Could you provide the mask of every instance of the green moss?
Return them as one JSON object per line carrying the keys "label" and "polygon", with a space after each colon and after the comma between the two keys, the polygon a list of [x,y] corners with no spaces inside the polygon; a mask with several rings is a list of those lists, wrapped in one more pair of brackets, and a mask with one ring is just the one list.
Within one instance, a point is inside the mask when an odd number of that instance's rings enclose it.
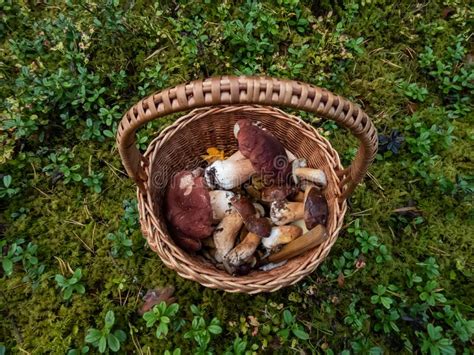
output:
{"label": "green moss", "polygon": [[[463,341],[441,303],[428,307],[414,286],[407,286],[407,270],[418,273],[425,283],[429,279],[420,263],[434,255],[441,271],[437,279],[450,307],[458,308],[465,319],[472,318],[472,234],[474,219],[472,203],[473,134],[472,127],[472,47],[467,34],[472,11],[464,2],[453,0],[421,4],[405,1],[389,4],[376,0],[360,2],[325,1],[318,5],[305,1],[225,3],[218,5],[195,2],[165,2],[151,6],[146,1],[63,4],[40,3],[33,7],[27,2],[3,5],[0,27],[0,119],[1,173],[12,175],[12,186],[21,188],[18,194],[1,201],[1,239],[10,244],[21,238],[38,245],[37,258],[46,267],[36,284],[24,280],[25,266],[18,261],[10,278],[0,273],[0,339],[11,352],[60,353],[85,345],[84,338],[89,328],[101,327],[106,311],[115,311],[117,327],[128,333],[122,352],[139,351],[130,339],[132,332],[140,351],[158,353],[179,347],[187,354],[196,348],[194,341],[183,338],[193,319],[190,305],[199,305],[208,321],[216,316],[225,330],[210,343],[215,353],[223,353],[238,336],[257,346],[258,352],[286,353],[290,347],[317,354],[328,348],[338,351],[376,346],[392,352],[420,352],[420,334],[426,334],[427,323],[438,324],[459,352],[470,344]],[[406,138],[397,155],[381,153],[370,169],[371,177],[364,180],[351,199],[345,227],[326,261],[316,272],[298,284],[270,294],[249,295],[231,294],[206,288],[182,278],[165,266],[146,244],[136,223],[123,227],[124,200],[135,200],[135,185],[126,177],[112,138],[105,131],[113,132],[122,113],[145,94],[194,79],[217,74],[268,74],[320,85],[356,102],[371,116],[380,134],[389,135],[396,129]],[[180,304],[179,318],[187,322],[180,330],[159,341],[137,312],[146,289],[174,285],[176,301]],[[63,179],[45,175],[42,168],[52,163],[49,154],[58,152],[67,147],[75,156],[65,163],[68,168],[80,163],[79,173],[83,179],[91,172],[104,172],[101,194],[94,193],[81,182],[63,183]],[[401,331],[375,331],[378,320],[371,298],[377,285],[396,285],[397,291],[390,290],[395,310],[405,317],[396,322]],[[82,270],[86,293],[64,301],[53,277],[61,271],[61,262]],[[363,247],[349,228],[358,217],[362,228],[388,249],[393,260],[380,263],[378,250],[356,255]],[[289,308],[310,335],[310,342],[278,339],[277,332],[283,327],[282,308]],[[347,165],[358,142],[344,130],[324,124],[328,138]],[[133,243],[133,257],[113,258],[108,234],[124,227]],[[142,147],[180,115],[173,115],[148,125],[139,133]],[[357,331],[346,319],[351,313],[350,302],[356,302],[356,311],[369,314]],[[428,91],[423,100],[415,101],[400,83],[413,84]],[[415,215],[404,215],[395,210],[408,206],[416,208]],[[319,127],[319,119],[302,113],[304,119]],[[344,285],[338,285],[338,275],[346,270]],[[420,60],[429,47],[434,58]],[[356,270],[355,261],[364,261],[367,266]],[[17,118],[14,125],[5,127],[5,122]],[[440,74],[435,71],[440,66],[447,68]],[[104,112],[112,112],[111,123]],[[429,140],[426,152],[421,146]],[[12,216],[20,210],[23,217]]]}

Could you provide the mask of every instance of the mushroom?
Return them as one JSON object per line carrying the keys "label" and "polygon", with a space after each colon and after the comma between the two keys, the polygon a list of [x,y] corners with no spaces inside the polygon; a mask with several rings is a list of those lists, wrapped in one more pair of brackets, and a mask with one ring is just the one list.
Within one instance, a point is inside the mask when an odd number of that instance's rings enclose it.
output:
{"label": "mushroom", "polygon": [[235,195],[232,191],[218,190],[214,190],[209,192],[211,205],[212,209],[213,217],[214,222],[216,223],[222,220],[226,214],[232,210],[231,198]]}
{"label": "mushroom", "polygon": [[303,163],[301,159],[296,159],[292,164],[292,175],[295,183],[299,183],[301,178],[302,179],[312,182],[322,188],[326,187],[327,183],[327,179],[325,174],[322,170],[310,168],[306,167],[306,162]]}
{"label": "mushroom", "polygon": [[208,186],[212,189],[216,188],[227,189],[232,189],[247,181],[256,171],[252,163],[249,159],[235,160],[228,160],[217,160],[205,169],[205,179]]}
{"label": "mushroom", "polygon": [[234,248],[226,255],[225,260],[229,265],[234,267],[239,266],[245,263],[252,257],[260,242],[261,237],[256,234],[249,232],[243,240]]}
{"label": "mushroom", "polygon": [[248,198],[242,196],[238,197],[234,196],[231,200],[231,202],[236,211],[239,213],[248,231],[255,234],[260,237],[265,238],[269,236],[271,231],[271,226],[270,221],[266,218],[259,216],[255,207]]}
{"label": "mushroom", "polygon": [[240,152],[250,160],[256,171],[263,175],[264,181],[268,183],[281,182],[285,180],[289,174],[289,168],[288,157],[284,147],[272,133],[261,128],[248,119],[239,119],[234,126],[234,134],[238,142]]}
{"label": "mushroom", "polygon": [[186,239],[203,239],[211,235],[213,231],[213,215],[209,192],[205,184],[203,177],[199,175],[201,171],[181,171],[174,175],[168,188],[166,195],[166,216],[169,222],[179,233],[176,238],[181,240],[183,244],[187,244],[193,249],[198,248],[198,243],[193,242],[191,247],[191,242]]}
{"label": "mushroom", "polygon": [[310,230],[319,224],[326,226],[328,211],[328,206],[326,200],[317,187],[313,185],[307,187],[305,192],[304,213],[304,219],[306,227]]}
{"label": "mushroom", "polygon": [[267,187],[263,188],[261,192],[261,200],[265,202],[271,202],[285,199],[290,195],[295,194],[298,190],[297,186],[283,185],[274,185]]}
{"label": "mushroom", "polygon": [[270,217],[273,223],[274,224],[279,226],[284,225],[303,218],[304,216],[304,203],[298,202],[290,202],[286,200],[281,201],[275,201],[271,204],[270,211]]}
{"label": "mushroom", "polygon": [[318,226],[310,230],[306,233],[300,237],[294,240],[287,244],[278,252],[269,256],[268,261],[272,263],[277,263],[302,254],[307,251],[319,245],[327,240],[328,236],[326,228],[322,225],[318,225]]}
{"label": "mushroom", "polygon": [[216,228],[213,237],[214,242],[216,250],[214,257],[217,262],[222,262],[224,258],[228,253],[234,246],[235,240],[243,224],[243,220],[237,212],[231,212],[224,217]]}
{"label": "mushroom", "polygon": [[299,237],[302,233],[302,229],[295,225],[289,225],[287,226],[281,226],[273,227],[271,231],[270,236],[267,238],[262,239],[262,243],[264,247],[268,250],[272,250],[281,245],[286,244]]}

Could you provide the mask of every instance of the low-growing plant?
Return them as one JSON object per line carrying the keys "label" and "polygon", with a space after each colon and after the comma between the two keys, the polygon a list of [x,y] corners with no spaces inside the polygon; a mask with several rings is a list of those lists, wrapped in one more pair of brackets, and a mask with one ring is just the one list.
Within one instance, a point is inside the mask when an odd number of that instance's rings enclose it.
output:
{"label": "low-growing plant", "polygon": [[175,318],[177,313],[179,309],[179,305],[175,303],[168,305],[163,301],[159,304],[154,306],[152,310],[144,313],[143,318],[146,322],[146,326],[150,328],[156,325],[156,329],[155,334],[158,339],[161,339],[166,337],[169,331],[169,328]]}
{"label": "low-growing plant", "polygon": [[57,286],[61,288],[61,292],[63,293],[63,299],[68,300],[72,297],[73,293],[83,294],[85,293],[85,289],[84,285],[80,282],[82,277],[82,272],[81,268],[77,268],[71,277],[67,278],[60,274],[55,275],[55,279]]}
{"label": "low-growing plant", "polygon": [[120,350],[122,343],[124,343],[126,339],[126,333],[122,330],[118,329],[116,330],[112,330],[115,323],[115,316],[113,311],[109,310],[106,314],[104,321],[104,325],[102,329],[98,329],[94,328],[88,329],[85,339],[86,343],[91,343],[100,353],[104,353],[107,349],[113,352],[117,352]]}
{"label": "low-growing plant", "polygon": [[214,317],[208,325],[204,317],[204,312],[195,305],[191,305],[191,310],[194,316],[191,326],[191,329],[184,334],[184,339],[193,339],[197,344],[196,353],[200,354],[204,354],[208,351],[209,344],[213,335],[217,335],[222,333],[222,328],[221,328],[219,319]]}
{"label": "low-growing plant", "polygon": [[283,320],[282,329],[277,333],[282,339],[287,340],[292,336],[293,336],[301,340],[309,340],[309,335],[304,329],[302,325],[298,322],[296,317],[286,308],[283,312]]}
{"label": "low-growing plant", "polygon": [[12,181],[12,177],[9,175],[4,175],[2,179],[2,182],[3,186],[0,186],[0,198],[4,198],[6,196],[10,198],[18,194],[20,190],[20,188],[19,187],[13,188],[15,187],[11,187]]}

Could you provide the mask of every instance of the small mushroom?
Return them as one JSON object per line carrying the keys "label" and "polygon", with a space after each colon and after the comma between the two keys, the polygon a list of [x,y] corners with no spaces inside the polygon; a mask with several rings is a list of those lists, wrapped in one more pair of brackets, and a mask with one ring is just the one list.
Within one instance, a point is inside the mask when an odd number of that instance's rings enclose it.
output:
{"label": "small mushroom", "polygon": [[270,221],[266,218],[260,217],[255,207],[248,198],[241,196],[239,197],[232,197],[231,202],[236,211],[239,213],[246,227],[249,232],[254,233],[263,238],[269,237],[271,230],[271,226]]}
{"label": "small mushroom", "polygon": [[222,262],[224,258],[233,247],[237,236],[243,224],[243,220],[237,212],[231,212],[225,216],[216,228],[213,237],[214,243],[216,248],[216,252],[214,256],[217,262]]}
{"label": "small mushroom", "polygon": [[298,202],[290,202],[286,200],[281,201],[276,201],[271,204],[270,211],[270,217],[273,223],[274,224],[279,226],[284,225],[303,218],[304,216],[304,203]]}
{"label": "small mushroom", "polygon": [[[213,224],[213,214],[210,200],[210,196],[203,177],[198,175],[198,172],[182,171],[173,176],[166,194],[166,216],[170,224],[178,231],[182,234],[178,239],[183,239],[183,243],[187,243],[186,238],[197,239],[203,239],[211,235],[213,231],[212,222]],[[197,248],[197,243],[193,243],[193,247]]]}
{"label": "small mushroom", "polygon": [[260,242],[261,238],[256,234],[249,232],[243,240],[225,256],[225,261],[231,266],[239,266],[245,263],[252,257]]}
{"label": "small mushroom", "polygon": [[232,210],[231,198],[235,195],[232,191],[218,190],[212,190],[214,191],[209,191],[210,199],[212,210],[214,222],[218,222],[222,220],[226,214]]}
{"label": "small mushroom", "polygon": [[272,263],[277,263],[302,254],[307,251],[314,248],[322,243],[327,240],[328,234],[326,229],[323,225],[318,225],[300,237],[287,244],[278,252],[269,256],[268,261]]}
{"label": "small mushroom", "polygon": [[309,168],[305,166],[298,166],[297,160],[294,160],[292,167],[292,173],[295,183],[298,183],[302,179],[312,182],[322,188],[325,188],[327,184],[327,179],[325,174],[322,170],[318,169]]}
{"label": "small mushroom", "polygon": [[219,188],[226,190],[232,189],[248,181],[251,176],[257,172],[251,161],[247,159],[237,160],[228,160],[217,160],[205,169],[205,180],[210,189]]}
{"label": "small mushroom", "polygon": [[328,206],[326,200],[317,187],[313,186],[307,188],[305,192],[304,213],[304,219],[306,227],[310,230],[319,224],[326,226],[328,211]]}
{"label": "small mushroom", "polygon": [[234,127],[234,134],[238,141],[239,149],[244,156],[249,159],[257,172],[261,174],[267,183],[281,182],[287,179],[289,171],[288,157],[285,148],[273,134],[261,128],[249,119],[242,119],[237,121]]}
{"label": "small mushroom", "polygon": [[269,250],[272,250],[280,246],[288,243],[302,235],[302,229],[295,225],[290,225],[286,226],[281,226],[273,227],[271,231],[270,236],[267,238],[262,239],[262,243],[265,248]]}

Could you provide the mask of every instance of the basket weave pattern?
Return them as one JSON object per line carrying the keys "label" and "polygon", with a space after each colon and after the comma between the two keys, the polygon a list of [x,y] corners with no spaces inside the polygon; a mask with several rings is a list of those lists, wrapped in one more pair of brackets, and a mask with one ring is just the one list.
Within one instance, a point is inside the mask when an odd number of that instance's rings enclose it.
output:
{"label": "basket weave pattern", "polygon": [[[136,181],[141,227],[150,247],[160,256],[164,264],[185,278],[196,281],[205,286],[232,292],[256,293],[274,291],[297,282],[315,270],[328,254],[342,226],[346,208],[346,198],[363,177],[376,152],[377,146],[377,136],[374,126],[362,110],[346,100],[321,89],[301,83],[265,78],[233,77],[221,77],[187,84],[155,94],[141,101],[129,110],[120,124],[117,138],[122,159],[129,175]],[[189,254],[177,246],[168,233],[162,203],[167,184],[176,171],[196,167],[208,147],[224,149],[227,155],[237,150],[237,143],[233,135],[233,124],[240,118],[258,120],[278,138],[286,148],[298,157],[307,159],[309,167],[323,169],[328,179],[328,185],[324,192],[329,208],[327,227],[329,238],[318,247],[288,261],[285,265],[267,272],[255,270],[246,276],[234,277],[215,267],[202,256]],[[362,142],[355,160],[349,168],[343,170],[337,153],[326,139],[312,127],[297,117],[270,106],[287,106],[314,112],[320,116],[333,119],[350,129]],[[165,129],[151,142],[143,157],[135,146],[135,130],[155,117],[196,107],[201,107],[190,112]]]}

